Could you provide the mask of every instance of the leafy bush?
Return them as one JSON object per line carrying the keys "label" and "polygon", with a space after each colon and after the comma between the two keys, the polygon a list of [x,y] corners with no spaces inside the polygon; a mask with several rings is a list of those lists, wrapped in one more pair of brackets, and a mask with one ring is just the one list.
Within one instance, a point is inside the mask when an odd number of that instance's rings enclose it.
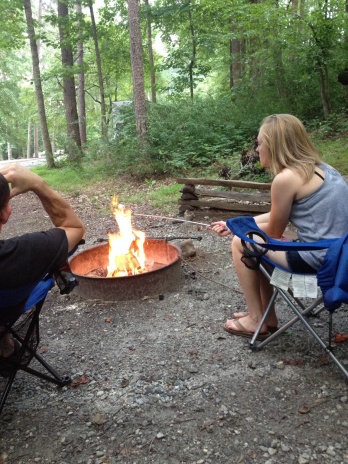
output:
{"label": "leafy bush", "polygon": [[203,167],[230,157],[249,145],[258,128],[257,124],[247,124],[239,118],[238,112],[227,98],[216,99],[208,98],[194,101],[182,99],[163,104],[149,105],[148,112],[148,122],[147,145],[140,151],[134,140],[134,122],[126,116],[129,109],[125,109],[124,125],[116,145],[114,154],[116,159],[125,166],[132,167],[136,163],[137,171],[153,169],[156,173],[183,173],[191,168]]}

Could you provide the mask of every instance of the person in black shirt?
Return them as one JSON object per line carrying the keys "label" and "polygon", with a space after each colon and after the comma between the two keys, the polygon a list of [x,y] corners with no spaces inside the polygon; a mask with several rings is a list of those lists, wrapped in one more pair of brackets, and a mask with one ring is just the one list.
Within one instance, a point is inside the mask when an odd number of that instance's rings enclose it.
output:
{"label": "person in black shirt", "polygon": [[[41,177],[19,164],[8,164],[0,169],[0,232],[10,217],[12,210],[10,202],[11,198],[32,191],[39,199],[44,209],[48,215],[53,225],[49,230],[25,234],[20,236],[0,241],[0,290],[20,289],[33,283],[38,283],[46,274],[54,271],[67,260],[69,252],[75,248],[84,236],[85,232],[84,224],[66,200],[48,185]],[[0,327],[0,358],[12,355],[13,351],[13,342],[6,337],[1,340],[1,325]]]}

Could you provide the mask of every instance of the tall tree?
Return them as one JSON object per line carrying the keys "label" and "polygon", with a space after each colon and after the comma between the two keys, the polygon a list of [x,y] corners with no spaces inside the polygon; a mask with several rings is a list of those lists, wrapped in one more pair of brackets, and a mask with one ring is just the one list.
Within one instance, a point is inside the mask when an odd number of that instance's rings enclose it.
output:
{"label": "tall tree", "polygon": [[77,99],[78,105],[79,127],[81,142],[82,145],[86,145],[87,141],[86,120],[86,111],[85,88],[84,56],[83,31],[82,32],[81,23],[82,9],[81,0],[78,0],[76,4],[76,10],[78,17],[78,30],[79,40],[77,44],[77,63],[79,68],[78,79]]}
{"label": "tall tree", "polygon": [[191,99],[193,99],[194,83],[194,67],[196,66],[197,44],[196,34],[194,25],[193,21],[192,8],[191,2],[189,0],[189,4],[191,8],[188,10],[189,20],[189,26],[192,45],[192,49],[188,67],[189,69],[189,79],[190,93]]}
{"label": "tall tree", "polygon": [[149,62],[150,70],[151,92],[151,101],[156,104],[156,77],[154,60],[152,36],[151,11],[149,3],[149,0],[143,0],[146,7],[147,19],[147,28],[148,48]]}
{"label": "tall tree", "polygon": [[98,39],[97,28],[93,8],[93,4],[92,0],[88,0],[92,25],[92,29],[96,58],[97,69],[99,86],[100,92],[100,101],[102,121],[101,120],[102,130],[102,135],[105,139],[107,136],[107,132],[106,111],[105,98],[104,83],[103,79],[101,58],[100,53]]}
{"label": "tall tree", "polygon": [[243,50],[242,44],[242,40],[236,37],[234,33],[236,28],[235,22],[231,16],[229,20],[230,24],[231,37],[230,42],[230,88],[234,87],[240,82],[242,75],[242,48]]}
{"label": "tall tree", "polygon": [[142,42],[141,34],[139,9],[138,4],[138,0],[128,0],[128,16],[130,39],[130,52],[132,69],[133,91],[134,105],[136,124],[137,135],[142,141],[147,129],[146,121],[147,117],[144,76],[143,67]]}
{"label": "tall tree", "polygon": [[[60,42],[61,54],[64,75],[63,80],[64,102],[67,126],[67,131],[68,137],[74,141],[79,150],[81,148],[81,139],[80,134],[76,98],[74,71],[73,67],[74,65],[72,46],[70,38],[69,9],[66,2],[58,1],[58,21]],[[70,157],[74,157],[75,153],[70,153]]]}
{"label": "tall tree", "polygon": [[31,2],[30,0],[24,0],[24,6],[27,25],[27,28],[30,45],[32,59],[33,77],[40,121],[42,135],[44,146],[47,165],[50,169],[54,167],[54,161],[51,142],[47,122],[44,98],[41,80],[39,57],[35,35],[34,25],[32,13]]}

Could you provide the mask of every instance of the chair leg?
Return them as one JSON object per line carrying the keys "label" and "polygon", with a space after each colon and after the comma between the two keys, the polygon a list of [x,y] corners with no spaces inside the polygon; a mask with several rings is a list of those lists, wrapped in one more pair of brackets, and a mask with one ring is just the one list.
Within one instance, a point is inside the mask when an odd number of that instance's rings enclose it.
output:
{"label": "chair leg", "polygon": [[[36,352],[36,348],[32,348],[29,342],[34,333],[36,340],[40,340],[39,327],[39,315],[44,302],[44,299],[41,302],[37,303],[26,331],[24,337],[17,333],[16,330],[11,327],[7,328],[13,337],[21,343],[21,347],[18,353],[16,360],[8,360],[9,365],[12,365],[13,369],[12,369],[0,399],[0,415],[4,406],[16,375],[19,370],[24,371],[32,375],[55,384],[60,387],[70,384],[72,380],[69,376],[62,376]],[[41,372],[27,365],[35,358],[39,363],[48,373]],[[30,360],[25,364],[21,363],[26,352],[30,354]]]}
{"label": "chair leg", "polygon": [[[298,310],[285,291],[279,288],[276,288],[277,294],[280,294],[295,313],[301,315],[301,317],[296,316],[288,322],[281,327],[274,333],[267,338],[267,339],[257,343],[256,339],[261,329],[261,323],[259,326],[253,337],[250,342],[250,348],[260,350],[265,346],[276,338],[288,329],[293,325],[299,320],[303,320],[305,315],[306,316],[311,313],[316,306],[322,302],[322,298],[315,301],[315,302],[302,312]],[[266,313],[271,309],[267,308]]]}
{"label": "chair leg", "polygon": [[317,300],[305,310],[301,312],[293,303],[286,292],[284,290],[277,288],[278,291],[291,308],[295,314],[295,317],[287,323],[283,325],[280,329],[265,340],[258,343],[255,342],[262,326],[260,325],[257,331],[254,335],[250,343],[250,347],[254,350],[260,350],[269,343],[290,327],[295,323],[300,320],[326,353],[333,361],[347,379],[348,379],[348,372],[342,364],[333,353],[331,344],[332,322],[332,315],[330,312],[329,325],[329,345],[326,345],[306,319],[305,316],[311,313],[314,308],[323,301],[323,297]]}
{"label": "chair leg", "polygon": [[332,349],[332,335],[333,321],[333,317],[331,312],[329,312],[329,341],[328,346],[331,351]]}
{"label": "chair leg", "polygon": [[[43,302],[40,303],[33,316],[26,334],[25,338],[20,337],[16,332],[10,329],[11,334],[20,342],[22,346],[17,359],[14,363],[18,370],[22,370],[40,378],[55,384],[61,387],[70,384],[72,379],[68,376],[62,376],[56,372],[56,370],[48,363],[34,350],[29,345],[29,339],[35,330],[37,339],[40,340],[39,327],[39,317]],[[44,374],[37,370],[21,364],[20,363],[24,355],[25,351],[28,351],[31,355],[34,358],[48,371],[50,375]]]}
{"label": "chair leg", "polygon": [[13,382],[17,373],[17,371],[15,368],[11,373],[8,379],[4,389],[1,396],[0,401],[0,414],[1,414],[9,393],[11,389]]}
{"label": "chair leg", "polygon": [[323,349],[325,352],[333,361],[341,371],[346,378],[347,380],[348,378],[348,372],[342,364],[337,358],[334,354],[330,345],[328,346],[324,343],[320,337],[313,328],[296,308],[295,307],[295,312],[307,329],[317,341]]}
{"label": "chair leg", "polygon": [[70,384],[72,380],[70,376],[66,375],[61,375],[48,363],[39,355],[36,352],[33,357],[48,371],[50,375],[41,372],[37,370],[27,366],[22,366],[17,369],[27,372],[37,377],[55,384],[60,387],[62,387]]}

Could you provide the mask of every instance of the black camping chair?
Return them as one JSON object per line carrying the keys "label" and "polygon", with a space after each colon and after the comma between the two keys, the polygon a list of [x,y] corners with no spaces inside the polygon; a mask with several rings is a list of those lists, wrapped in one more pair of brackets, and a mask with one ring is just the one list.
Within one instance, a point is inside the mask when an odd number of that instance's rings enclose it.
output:
{"label": "black camping chair", "polygon": [[[241,238],[244,251],[243,261],[246,266],[252,269],[259,269],[272,285],[274,289],[272,297],[265,311],[259,326],[250,342],[250,347],[255,350],[260,350],[286,331],[290,327],[299,320],[325,352],[342,372],[346,379],[348,379],[348,371],[335,355],[332,343],[333,313],[344,303],[348,303],[348,233],[341,238],[324,240],[310,243],[296,242],[286,242],[275,240],[267,236],[257,225],[253,218],[241,216],[227,220],[227,225],[234,234]],[[290,280],[292,274],[296,274],[275,264],[265,255],[268,250],[280,250],[284,251],[291,250],[309,250],[328,249],[323,265],[316,274],[311,275],[318,278],[318,284],[322,294],[307,306],[296,296],[291,288],[286,282]],[[282,298],[295,316],[267,338],[259,342],[257,340],[259,334],[275,301],[278,296]],[[324,308],[329,312],[328,341],[324,341],[310,323],[307,315],[318,315]],[[287,279],[282,283],[280,277],[274,274],[283,272]],[[304,273],[300,275],[310,276]]]}
{"label": "black camping chair", "polygon": [[[37,351],[40,340],[39,320],[41,311],[48,293],[57,282],[61,294],[69,293],[78,283],[69,270],[67,264],[52,276],[48,275],[41,281],[19,289],[9,290],[0,290],[0,340],[8,336],[14,343],[14,353],[8,357],[0,356],[0,376],[5,377],[5,385],[0,398],[0,415],[18,371],[21,370],[46,381],[51,382],[61,387],[69,384],[72,379],[68,376],[58,374],[55,369],[48,364]],[[31,367],[31,361],[37,360],[39,369]]]}

